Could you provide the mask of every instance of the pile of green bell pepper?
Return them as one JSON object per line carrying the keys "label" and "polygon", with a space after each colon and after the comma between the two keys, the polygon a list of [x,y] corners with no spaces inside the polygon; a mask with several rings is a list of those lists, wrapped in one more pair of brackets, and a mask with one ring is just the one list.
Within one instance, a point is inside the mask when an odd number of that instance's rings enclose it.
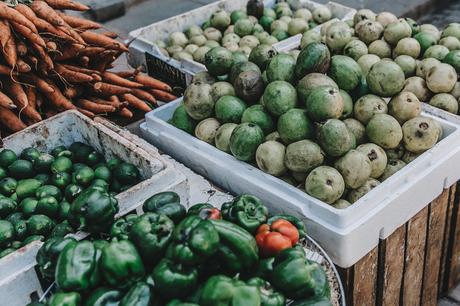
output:
{"label": "pile of green bell pepper", "polygon": [[[297,218],[287,215],[269,216],[267,208],[255,196],[243,195],[226,204],[225,214],[206,202],[194,205],[187,211],[180,201],[180,197],[172,192],[161,193],[147,200],[142,207],[146,212],[142,215],[131,214],[117,220],[109,227],[103,226],[105,206],[110,205],[110,197],[99,189],[90,189],[83,192],[74,202],[81,200],[88,205],[96,201],[100,206],[99,219],[101,224],[90,223],[98,218],[87,217],[89,212],[78,215],[85,229],[92,225],[102,239],[77,241],[72,238],[55,237],[47,241],[38,253],[37,259],[42,277],[57,284],[57,292],[45,305],[94,306],[98,305],[141,306],[282,306],[287,304],[288,299],[293,299],[298,306],[310,305],[323,306],[330,305],[330,291],[327,277],[320,265],[307,259],[303,248],[298,245],[283,250],[274,256],[266,258],[259,248],[254,235],[257,230],[256,224],[267,226],[279,218],[290,222],[300,231],[305,229]],[[209,217],[211,211],[224,219]]]}
{"label": "pile of green bell pepper", "polygon": [[52,237],[62,237],[79,229],[97,233],[107,230],[111,225],[118,210],[115,194],[127,189],[139,182],[141,178],[139,170],[132,164],[124,162],[117,158],[107,160],[92,147],[80,142],[76,142],[68,147],[62,146],[56,147],[49,153],[41,152],[34,148],[26,148],[18,155],[14,151],[7,149],[0,150],[0,258],[9,254],[33,241],[39,240],[43,241]]}

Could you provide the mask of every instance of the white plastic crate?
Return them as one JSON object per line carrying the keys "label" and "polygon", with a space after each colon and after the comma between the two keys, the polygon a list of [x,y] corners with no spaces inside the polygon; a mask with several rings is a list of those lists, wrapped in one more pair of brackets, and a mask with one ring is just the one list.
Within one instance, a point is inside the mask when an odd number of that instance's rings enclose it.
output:
{"label": "white plastic crate", "polygon": [[[20,132],[3,139],[4,148],[13,150],[18,154],[27,147],[34,147],[41,151],[48,152],[60,145],[68,146],[74,142],[80,141],[92,146],[107,159],[117,156],[123,160],[133,164],[140,170],[142,181],[116,196],[120,209],[118,216],[124,214],[137,208],[148,198],[155,194],[159,188],[173,184],[179,184],[186,185],[186,178],[181,172],[177,171],[171,163],[164,160],[155,148],[149,145],[140,145],[129,140],[130,133],[123,131],[107,121],[97,122],[88,118],[77,111],[67,111],[29,127]],[[32,264],[26,260],[34,258],[37,248],[25,246],[15,252],[0,259],[0,282],[14,271]]]}
{"label": "white plastic crate", "polygon": [[[245,8],[247,0],[221,0],[184,13],[152,24],[148,26],[135,30],[129,33],[129,39],[133,40],[130,45],[130,54],[128,60],[130,65],[134,67],[142,66],[149,67],[163,75],[177,82],[188,84],[195,73],[206,70],[205,66],[197,62],[186,60],[178,61],[172,58],[167,57],[162,54],[154,42],[156,40],[166,40],[171,32],[184,31],[189,27],[193,25],[199,25],[208,20],[212,13],[219,9],[223,9],[230,11]],[[330,1],[326,5],[307,0],[297,0],[292,3],[293,7],[298,8],[303,7],[313,9],[322,6],[327,6],[331,11],[334,18],[347,19],[354,14],[356,10]],[[277,1],[274,0],[264,0],[265,7],[273,7]],[[292,37],[287,39],[290,42],[293,38]]]}
{"label": "white plastic crate", "polygon": [[337,209],[310,196],[298,189],[273,176],[266,174],[250,164],[239,161],[232,156],[182,131],[167,123],[181,102],[181,98],[147,114],[145,123],[141,125],[145,138],[157,147],[223,188],[236,194],[251,193],[261,198],[273,210],[295,214],[306,222],[310,235],[322,245],[337,265],[346,268],[354,264],[376,246],[380,239],[388,237],[394,230],[407,221],[437,196],[460,178],[460,126],[425,113],[422,114],[439,122],[443,129],[443,138],[436,146],[425,153],[374,189],[347,209]]}

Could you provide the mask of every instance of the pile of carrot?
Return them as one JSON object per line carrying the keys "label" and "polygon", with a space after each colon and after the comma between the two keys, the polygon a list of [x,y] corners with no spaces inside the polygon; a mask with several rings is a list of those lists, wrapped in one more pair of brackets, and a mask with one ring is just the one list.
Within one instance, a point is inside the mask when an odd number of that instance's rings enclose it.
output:
{"label": "pile of carrot", "polygon": [[88,6],[69,0],[37,0],[27,4],[21,3],[12,8],[0,0],[0,125],[12,132],[16,132],[64,110],[76,109],[91,117],[98,115],[111,115],[127,118],[133,118],[133,111],[147,112],[157,105],[157,100],[167,102],[175,99],[171,87],[167,84],[141,73],[138,69],[132,71],[110,72],[114,61],[129,49],[125,44],[117,40],[117,34],[110,32],[97,33],[90,31],[102,28],[101,24],[85,19],[65,14],[63,10],[87,11]]}

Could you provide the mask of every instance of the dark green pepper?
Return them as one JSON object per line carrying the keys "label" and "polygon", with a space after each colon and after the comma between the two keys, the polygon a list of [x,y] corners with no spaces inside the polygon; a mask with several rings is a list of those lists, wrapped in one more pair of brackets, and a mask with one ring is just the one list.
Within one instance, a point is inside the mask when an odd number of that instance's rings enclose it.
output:
{"label": "dark green pepper", "polygon": [[67,201],[71,202],[79,196],[83,190],[84,189],[80,186],[75,184],[69,184],[71,185],[67,185],[64,192],[65,198]]}
{"label": "dark green pepper", "polygon": [[28,237],[22,242],[22,246],[25,246],[35,241],[44,241],[45,239],[46,238],[42,235],[33,235]]}
{"label": "dark green pepper", "polygon": [[97,167],[96,167],[94,171],[95,180],[96,179],[100,179],[110,183],[111,180],[111,172],[109,168],[105,165],[101,165]]}
{"label": "dark green pepper", "polygon": [[132,164],[124,162],[123,162],[117,166],[113,171],[113,175],[115,179],[123,185],[131,185],[138,182],[140,179],[140,174],[138,169]]}
{"label": "dark green pepper", "polygon": [[60,172],[62,173],[56,173],[52,175],[51,180],[52,184],[56,186],[61,189],[65,189],[66,186],[70,184],[72,179],[69,173],[65,172]]}
{"label": "dark green pepper", "polygon": [[279,219],[283,219],[288,221],[294,225],[298,230],[299,234],[299,238],[302,238],[306,236],[306,229],[305,225],[301,220],[294,216],[286,214],[278,214],[271,217],[267,220],[267,224],[271,226],[271,224],[275,221]]}
{"label": "dark green pepper", "polygon": [[16,202],[9,198],[5,198],[0,198],[0,218],[4,218],[12,213],[16,210],[17,204]]}
{"label": "dark green pepper", "polygon": [[100,287],[93,292],[91,294],[87,299],[85,302],[84,306],[118,306],[120,305],[120,301],[122,297],[122,293],[120,291],[113,289],[104,287]]}
{"label": "dark green pepper", "polygon": [[54,162],[55,158],[51,155],[46,153],[42,153],[34,162],[34,168],[37,173],[49,173],[50,171],[51,164]]}
{"label": "dark green pepper", "polygon": [[22,200],[19,205],[19,208],[23,213],[25,217],[29,217],[35,214],[37,205],[38,204],[38,200],[34,198],[29,197]]}
{"label": "dark green pepper", "polygon": [[129,234],[133,225],[139,217],[135,214],[130,214],[126,216],[115,221],[112,225],[110,230],[110,234],[111,238],[114,238],[118,240],[128,240],[129,238]]}
{"label": "dark green pepper", "polygon": [[220,238],[220,243],[219,248],[216,254],[222,262],[223,267],[224,267],[230,271],[236,272],[240,272],[252,269],[259,260],[257,244],[254,237],[248,232],[240,226],[224,220],[210,220],[216,228]]}
{"label": "dark green pepper", "polygon": [[286,303],[286,299],[282,293],[275,291],[269,282],[263,279],[258,277],[254,277],[246,281],[246,284],[250,286],[254,286],[258,288],[260,293],[261,299],[261,306],[284,306]]}
{"label": "dark green pepper", "polygon": [[250,195],[241,195],[233,200],[232,202],[228,202],[223,204],[221,210],[223,219],[230,221],[239,225],[251,233],[254,234],[259,226],[267,221],[268,214],[268,210],[257,197]]}
{"label": "dark green pepper", "polygon": [[26,221],[27,223],[27,229],[29,234],[32,235],[39,235],[48,236],[50,233],[55,224],[49,217],[45,215],[37,214],[38,215],[33,215]]}
{"label": "dark green pepper", "polygon": [[58,258],[58,259],[55,271],[55,281],[58,287],[59,288],[66,291],[85,291],[96,286],[99,281],[98,268],[96,257],[97,250],[93,243],[89,241],[78,241],[80,242],[70,241],[64,248]]}
{"label": "dark green pepper", "polygon": [[120,241],[112,241],[102,249],[102,253],[100,265],[103,276],[108,284],[117,288],[124,289],[128,288],[133,284],[138,281],[144,276],[145,272],[144,266],[141,258],[135,246],[129,240],[124,240]]}
{"label": "dark green pepper", "polygon": [[193,292],[197,286],[198,280],[198,272],[195,267],[174,263],[173,261],[166,259],[162,259],[154,269],[152,274],[156,290],[162,296],[166,298],[181,298],[186,296]]}
{"label": "dark green pepper", "polygon": [[62,194],[60,189],[53,185],[43,185],[37,189],[35,195],[37,199],[39,199],[50,196],[55,198],[55,199],[59,201],[62,200]]}
{"label": "dark green pepper", "polygon": [[205,220],[210,219],[222,219],[220,210],[208,203],[200,203],[194,205],[190,207],[187,213],[187,215],[196,215]]}
{"label": "dark green pepper", "polygon": [[59,204],[58,215],[58,219],[61,220],[66,220],[68,217],[70,211],[71,205],[70,203],[65,200],[64,200]]}
{"label": "dark green pepper", "polygon": [[94,178],[94,173],[93,169],[87,166],[86,166],[79,169],[72,174],[72,183],[75,184],[82,186],[87,186],[91,183]]}
{"label": "dark green pepper", "polygon": [[42,182],[42,185],[46,185],[50,183],[51,182],[51,178],[50,175],[49,175],[45,173],[39,173],[41,174],[37,174],[34,178],[39,181]]}
{"label": "dark green pepper", "polygon": [[21,240],[21,241],[25,239],[26,238],[28,234],[27,223],[25,220],[20,220],[13,224],[14,226],[15,231],[15,235],[16,239]]}
{"label": "dark green pepper", "polygon": [[4,220],[0,220],[0,247],[5,246],[15,238],[15,233],[14,226],[11,222]]}
{"label": "dark green pepper", "polygon": [[129,236],[130,239],[136,246],[143,258],[148,260],[149,263],[155,264],[164,253],[169,243],[172,239],[174,224],[166,215],[154,213],[146,213],[138,218],[131,228]]}
{"label": "dark green pepper", "polygon": [[275,259],[275,257],[270,257],[266,258],[260,259],[257,266],[255,270],[251,272],[250,276],[251,275],[262,278],[263,279],[268,280],[273,270],[273,263]]}
{"label": "dark green pepper", "polygon": [[81,297],[79,293],[75,292],[58,292],[53,295],[49,301],[48,300],[47,306],[79,306],[81,302]]}
{"label": "dark green pepper", "polygon": [[12,242],[11,241],[10,246],[11,248],[18,249],[22,247],[22,242],[17,240]]}
{"label": "dark green pepper", "polygon": [[185,217],[186,211],[185,207],[180,203],[180,198],[178,194],[174,192],[161,192],[151,197],[144,202],[143,207],[143,212],[152,212],[164,214],[166,215],[177,224]]}
{"label": "dark green pepper", "polygon": [[179,223],[174,230],[171,243],[168,248],[166,256],[176,262],[189,265],[199,264],[203,262],[217,251],[219,247],[219,235],[213,224],[208,220],[204,220],[199,217],[191,214]]}
{"label": "dark green pepper", "polygon": [[14,248],[7,248],[0,252],[0,258],[2,258],[6,256],[15,252],[17,250]]}
{"label": "dark green pepper", "polygon": [[58,215],[59,209],[59,203],[57,199],[51,196],[47,196],[40,199],[37,204],[35,211],[36,213],[45,215],[49,217],[54,218]]}
{"label": "dark green pepper", "polygon": [[40,156],[40,152],[35,148],[30,147],[25,149],[21,152],[20,158],[28,161],[33,162]]}
{"label": "dark green pepper", "polygon": [[14,178],[8,177],[6,177],[0,181],[0,193],[4,195],[5,196],[11,196],[15,191],[17,187],[18,182]]}
{"label": "dark green pepper", "polygon": [[183,302],[177,299],[175,299],[171,301],[165,306],[200,306],[200,305],[193,303]]}
{"label": "dark green pepper", "polygon": [[16,193],[18,197],[19,200],[29,197],[33,197],[35,194],[37,189],[43,185],[44,184],[40,181],[36,179],[24,179],[19,181],[17,186],[16,189]]}
{"label": "dark green pepper", "polygon": [[151,291],[151,287],[147,283],[143,282],[138,282],[132,286],[122,299],[119,306],[148,306],[154,303],[154,297]]}
{"label": "dark green pepper", "polygon": [[227,277],[223,275],[215,275],[208,279],[203,288],[200,300],[200,306],[261,306],[261,296],[258,288],[254,286],[247,286],[244,282]]}
{"label": "dark green pepper", "polygon": [[40,272],[43,277],[50,280],[54,280],[57,261],[60,254],[68,244],[75,241],[75,239],[70,237],[68,238],[59,237],[55,237],[47,240],[39,250],[36,257],[37,262],[38,266]]}
{"label": "dark green pepper", "polygon": [[79,229],[85,229],[92,233],[102,232],[109,228],[114,220],[115,214],[119,211],[117,199],[108,194],[99,190],[90,188],[81,193],[72,203],[68,218],[72,226]]}
{"label": "dark green pepper", "polygon": [[331,306],[333,305],[328,297],[314,297],[316,298],[312,298],[303,300],[297,300],[293,302],[290,306]]}
{"label": "dark green pepper", "polygon": [[63,237],[67,235],[68,234],[73,232],[73,229],[68,221],[69,220],[64,220],[64,221],[56,225],[51,232],[50,237]]}
{"label": "dark green pepper", "polygon": [[105,162],[103,155],[98,152],[94,150],[87,156],[86,162],[89,166],[93,167],[101,163]]}
{"label": "dark green pepper", "polygon": [[277,255],[273,264],[273,272],[271,275],[271,282],[273,286],[285,294],[288,298],[295,299],[299,299],[324,296],[329,297],[330,291],[327,277],[323,269],[319,264],[310,261],[306,258],[305,253],[301,247],[297,246],[297,247],[286,249]]}
{"label": "dark green pepper", "polygon": [[58,157],[61,152],[66,150],[68,149],[64,146],[62,145],[57,147],[56,147],[52,150],[51,150],[50,154],[55,157]]}
{"label": "dark green pepper", "polygon": [[14,224],[19,221],[24,220],[24,214],[21,212],[14,212],[6,217],[5,219],[13,224]]}
{"label": "dark green pepper", "polygon": [[112,171],[122,163],[121,159],[120,159],[116,157],[113,158],[107,161],[107,167]]}

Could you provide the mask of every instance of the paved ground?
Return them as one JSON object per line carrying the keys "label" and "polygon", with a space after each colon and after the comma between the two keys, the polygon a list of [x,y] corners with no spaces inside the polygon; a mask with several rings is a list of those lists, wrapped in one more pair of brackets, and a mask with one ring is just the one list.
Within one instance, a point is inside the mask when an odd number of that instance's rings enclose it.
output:
{"label": "paved ground", "polygon": [[[439,27],[442,27],[451,22],[459,22],[460,14],[460,0],[448,1],[437,1],[439,7],[436,9],[429,9],[434,0],[393,0],[389,1],[373,0],[337,0],[335,1],[356,8],[369,8],[375,11],[390,11],[398,15],[408,15],[418,19],[419,22],[428,23],[432,23]],[[140,4],[130,7],[126,14],[119,18],[109,21],[103,25],[112,31],[115,31],[126,37],[129,32],[135,29],[152,23],[187,11],[215,1],[216,0],[144,0]],[[439,301],[439,306],[460,306],[460,286],[451,292],[449,296]],[[126,60],[120,60],[117,68],[122,68],[127,66]],[[325,4],[329,0],[316,0]]]}

